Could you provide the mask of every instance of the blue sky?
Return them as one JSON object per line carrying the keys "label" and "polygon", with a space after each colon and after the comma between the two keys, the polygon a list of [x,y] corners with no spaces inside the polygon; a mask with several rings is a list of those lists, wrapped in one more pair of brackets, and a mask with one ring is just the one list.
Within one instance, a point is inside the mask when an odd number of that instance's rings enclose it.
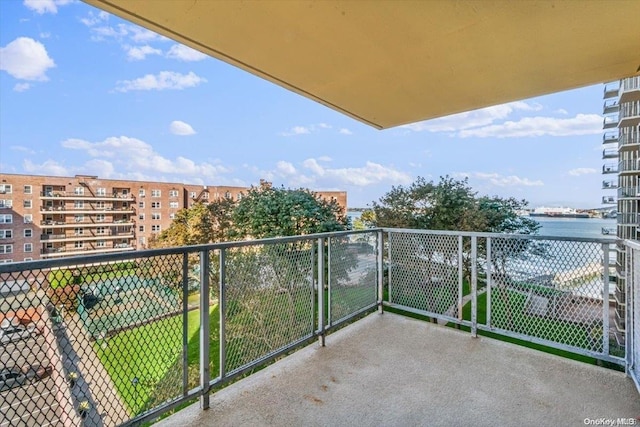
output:
{"label": "blue sky", "polygon": [[348,191],[350,207],[365,206],[378,199],[394,185],[411,183],[418,175],[437,180],[440,175],[468,176],[471,184],[479,193],[529,199],[531,205],[568,205],[581,208],[599,207],[602,194],[602,84],[381,131],[377,130],[231,66],[211,58],[78,1],[68,0],[1,0],[0,11],[0,172],[57,175],[94,174],[104,178],[154,180],[215,185],[251,185],[266,177],[277,185]]}

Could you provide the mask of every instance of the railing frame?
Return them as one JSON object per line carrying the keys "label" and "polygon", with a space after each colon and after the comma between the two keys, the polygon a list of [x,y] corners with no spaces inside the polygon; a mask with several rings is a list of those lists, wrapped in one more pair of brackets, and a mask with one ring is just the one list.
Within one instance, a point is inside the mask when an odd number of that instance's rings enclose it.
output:
{"label": "railing frame", "polygon": [[[382,314],[385,306],[392,307],[469,327],[473,338],[481,331],[493,333],[593,357],[624,366],[634,379],[640,391],[639,375],[632,375],[638,362],[628,346],[637,346],[632,329],[640,313],[633,313],[634,289],[631,282],[634,277],[627,264],[627,327],[626,337],[627,349],[624,359],[609,356],[609,298],[603,297],[603,351],[599,353],[493,327],[491,308],[491,292],[493,280],[490,267],[486,272],[487,312],[486,324],[478,324],[478,240],[486,239],[486,259],[492,259],[492,243],[494,238],[601,243],[603,256],[603,272],[608,273],[610,245],[618,241],[611,238],[566,238],[560,237],[424,230],[377,228],[368,230],[338,232],[255,240],[105,254],[4,264],[0,264],[0,275],[28,270],[64,268],[76,265],[101,264],[168,255],[182,255],[182,355],[181,363],[183,374],[180,396],[133,418],[122,425],[137,425],[151,420],[195,398],[199,398],[201,409],[209,408],[211,390],[240,376],[262,364],[309,343],[310,338],[317,338],[320,346],[325,346],[326,332],[374,308]],[[254,360],[240,369],[226,372],[225,324],[226,304],[226,249],[294,242],[299,241],[313,242],[311,264],[316,270],[311,279],[311,286],[317,295],[312,300],[311,309],[317,312],[311,335],[289,343],[284,347]],[[391,267],[394,255],[392,245],[397,233],[457,236],[458,282],[457,315],[444,315],[395,304],[384,299],[384,276],[385,260]],[[331,304],[332,292],[330,274],[326,275],[325,270],[332,259],[331,238],[364,233],[375,236],[375,257],[376,273],[374,287],[376,295],[375,302],[352,312],[335,323],[331,321]],[[188,311],[189,255],[198,255],[200,271],[200,318],[199,385],[188,390]],[[219,311],[219,377],[211,379],[209,354],[210,342],[210,280],[211,256],[215,252],[219,257],[218,307]],[[463,320],[463,253],[465,240],[470,243],[471,321]],[[632,257],[631,250],[640,250],[640,243],[625,241],[628,260]],[[608,296],[609,274],[603,274],[603,293]],[[394,278],[390,267],[387,277],[390,296],[393,288]],[[328,294],[325,302],[325,284]],[[327,302],[329,311],[324,310]],[[385,239],[388,247],[385,253]]]}

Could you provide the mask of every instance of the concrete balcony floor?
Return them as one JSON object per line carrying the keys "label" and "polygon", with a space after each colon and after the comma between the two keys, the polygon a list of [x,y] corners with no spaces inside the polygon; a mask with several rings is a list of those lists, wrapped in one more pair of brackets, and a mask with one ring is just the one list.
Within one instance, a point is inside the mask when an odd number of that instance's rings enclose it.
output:
{"label": "concrete balcony floor", "polygon": [[197,403],[160,422],[159,426],[374,426],[494,426],[498,425],[539,426],[543,425],[584,426],[586,419],[634,419],[640,415],[640,397],[632,381],[622,373],[562,358],[484,337],[473,338],[467,333],[389,313],[382,315],[375,313],[328,336],[324,348],[315,343],[253,375],[212,395],[210,410],[201,411]]}

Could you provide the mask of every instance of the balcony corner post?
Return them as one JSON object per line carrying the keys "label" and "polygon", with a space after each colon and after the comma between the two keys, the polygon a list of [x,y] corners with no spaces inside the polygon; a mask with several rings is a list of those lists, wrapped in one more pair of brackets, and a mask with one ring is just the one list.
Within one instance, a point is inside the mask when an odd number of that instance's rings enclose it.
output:
{"label": "balcony corner post", "polygon": [[609,356],[609,294],[610,272],[609,264],[610,260],[610,256],[609,252],[610,248],[608,243],[602,243],[603,259],[603,293],[603,333],[602,337],[603,343],[603,356]]}
{"label": "balcony corner post", "polygon": [[384,289],[384,275],[383,252],[383,232],[380,228],[377,233],[377,277],[378,281],[377,285],[378,289],[377,291],[378,295],[378,311],[380,315],[384,313],[383,303]]}
{"label": "balcony corner post", "polygon": [[205,249],[200,252],[200,282],[201,284],[200,295],[200,381],[201,396],[200,397],[200,406],[203,411],[209,408],[210,371],[209,358],[210,337],[209,334],[209,295],[210,291],[209,286],[209,250]]}
{"label": "balcony corner post", "polygon": [[471,284],[472,296],[471,325],[471,333],[472,337],[477,338],[477,236],[473,235],[471,238]]}
{"label": "balcony corner post", "polygon": [[320,238],[317,240],[318,254],[318,306],[318,327],[317,334],[319,339],[319,343],[323,348],[325,345],[325,303],[324,301],[325,279],[324,275],[325,263],[324,249],[325,245],[325,238]]}

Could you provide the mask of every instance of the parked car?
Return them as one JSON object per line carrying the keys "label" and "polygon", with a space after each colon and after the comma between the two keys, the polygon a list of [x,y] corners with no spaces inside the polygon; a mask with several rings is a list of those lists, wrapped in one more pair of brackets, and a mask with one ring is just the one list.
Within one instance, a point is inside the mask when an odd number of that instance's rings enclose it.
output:
{"label": "parked car", "polygon": [[49,376],[52,372],[53,368],[35,365],[33,366],[28,366],[21,369],[17,367],[9,368],[0,370],[0,391],[6,390],[21,386],[29,382],[40,380]]}
{"label": "parked car", "polygon": [[7,343],[24,339],[29,337],[33,334],[40,333],[40,332],[35,323],[32,322],[25,325],[16,317],[12,317],[10,318],[5,318],[0,324],[0,343],[3,345]]}

